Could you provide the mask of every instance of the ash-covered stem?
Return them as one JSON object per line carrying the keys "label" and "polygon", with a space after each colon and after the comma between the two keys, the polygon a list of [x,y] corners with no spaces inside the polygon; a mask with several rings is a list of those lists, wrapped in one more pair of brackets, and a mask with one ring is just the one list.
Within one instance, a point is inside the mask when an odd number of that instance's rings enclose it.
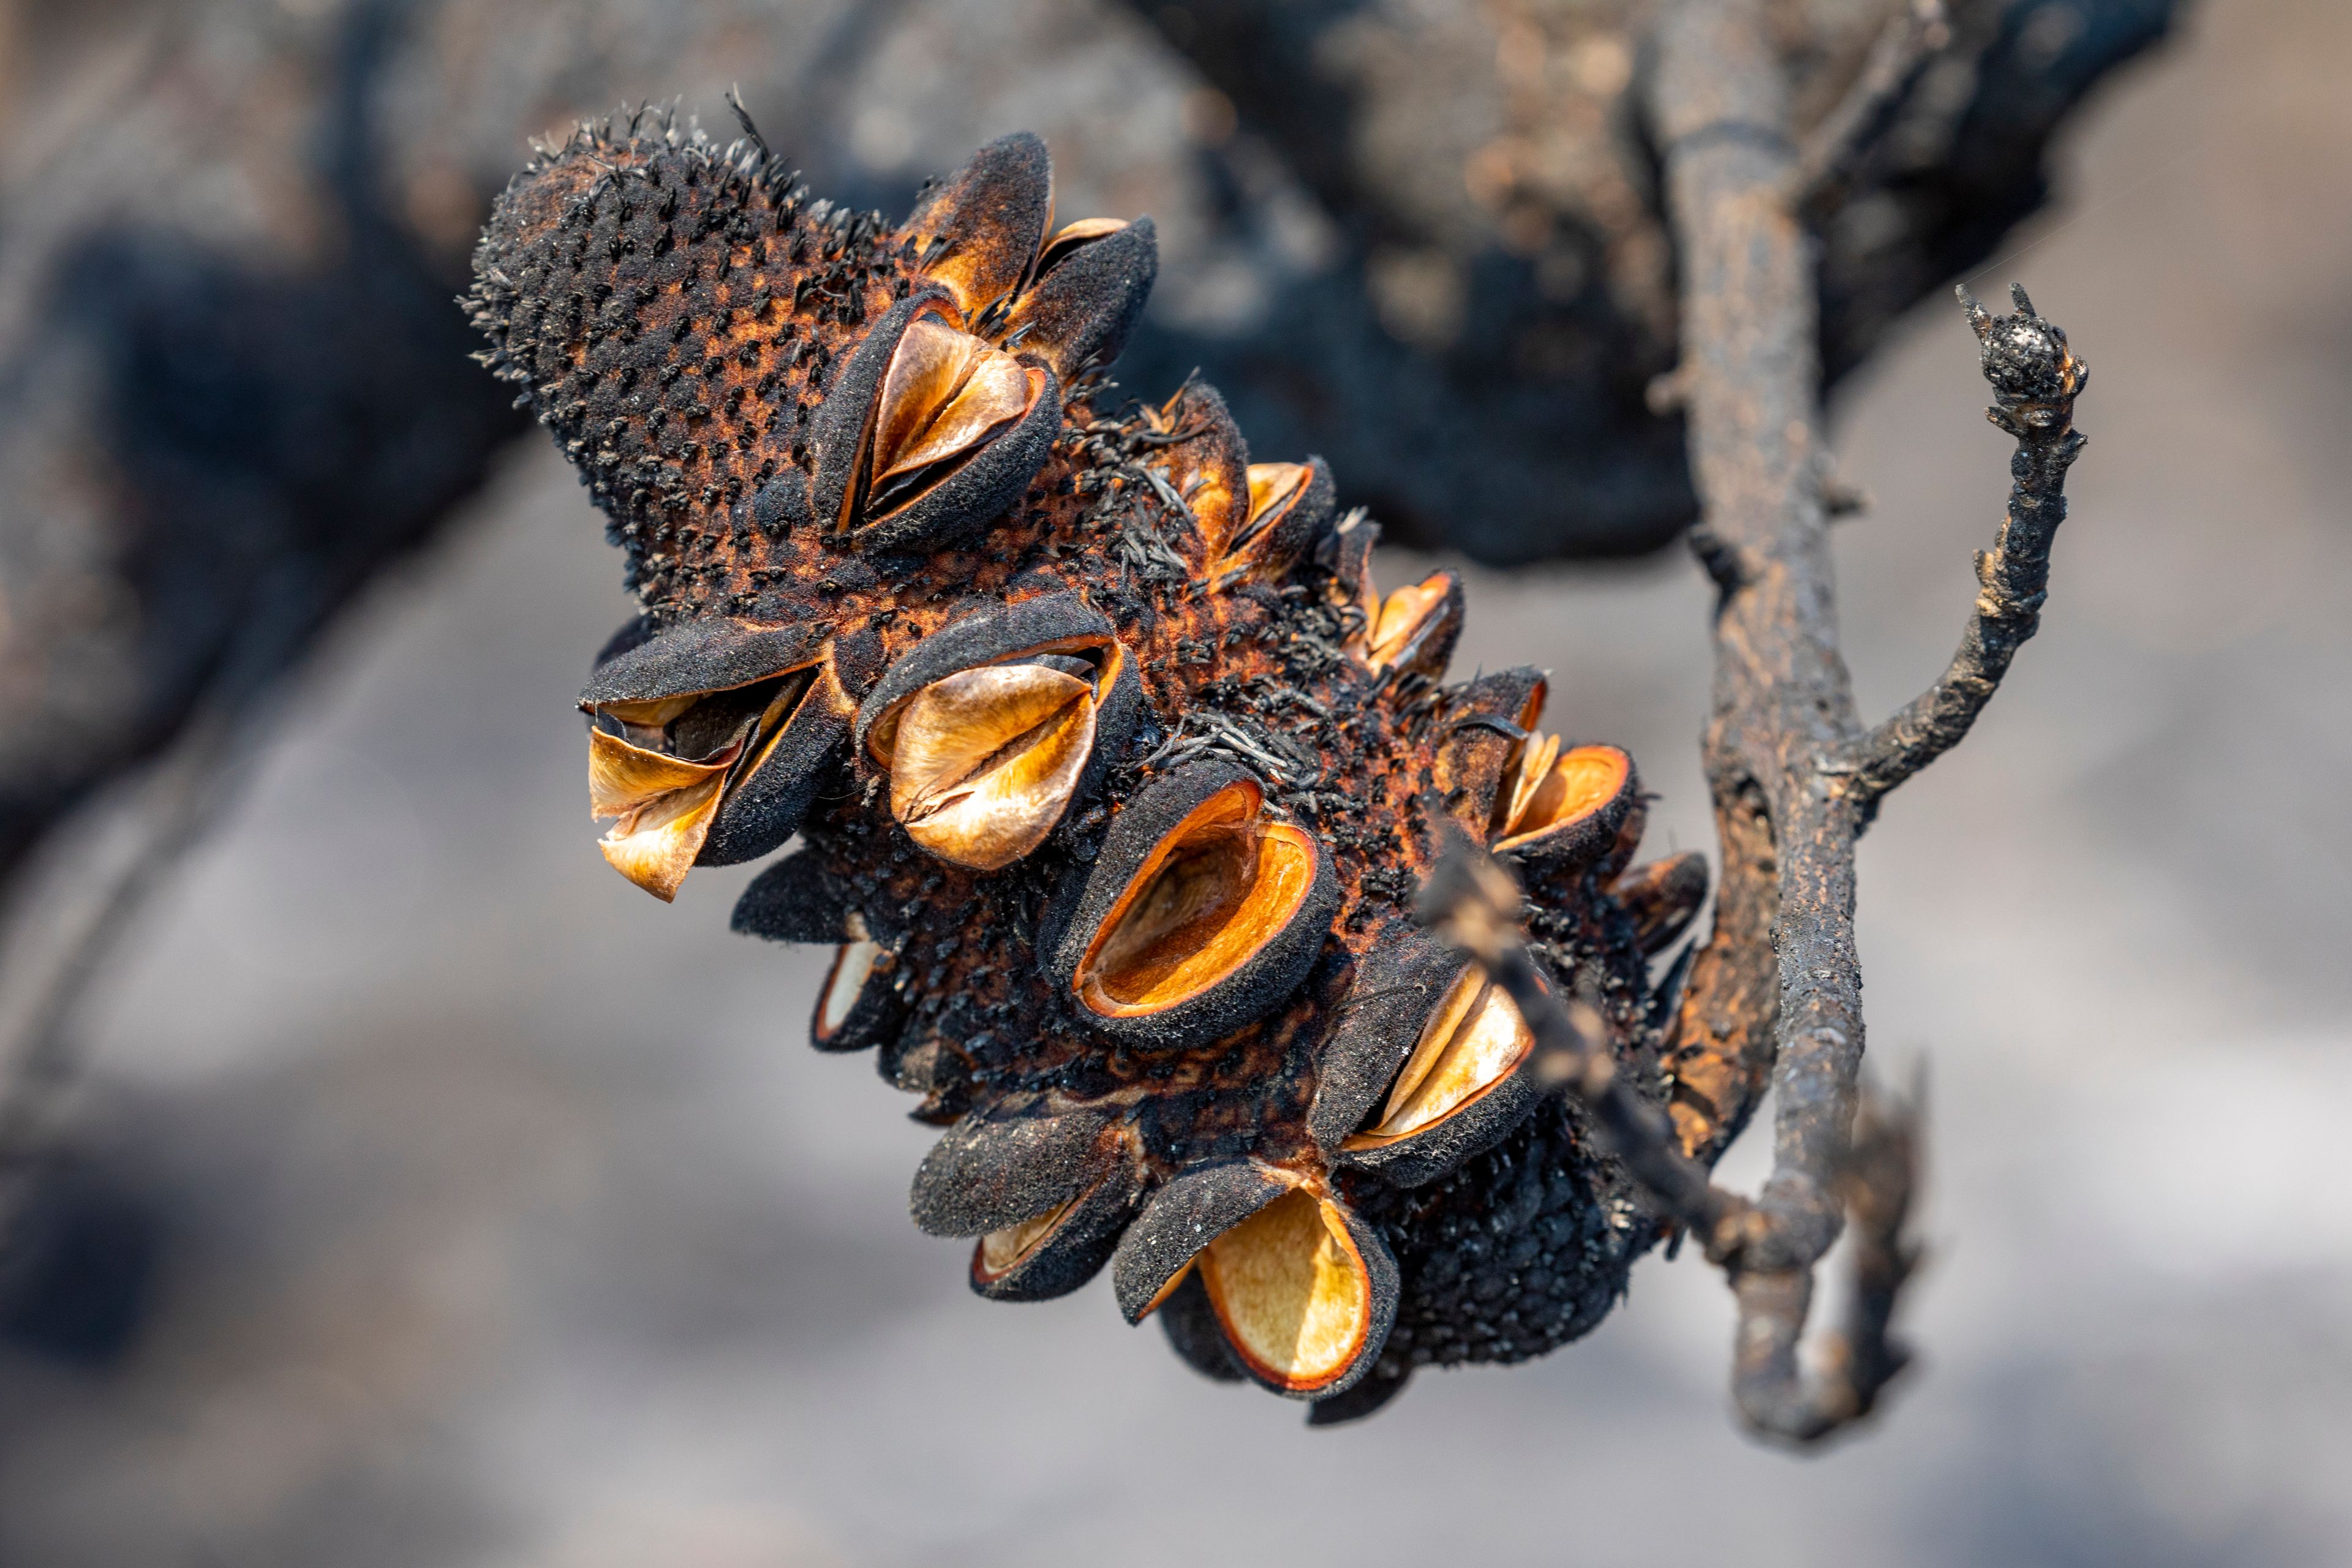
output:
{"label": "ash-covered stem", "polygon": [[[1864,1039],[1853,929],[1855,845],[1885,792],[1960,739],[2035,623],[2065,469],[2082,443],[2070,426],[2083,366],[2020,293],[2018,315],[1995,319],[1973,308],[1999,423],[2020,441],[2009,523],[1983,567],[1978,616],[1944,680],[1879,731],[1864,733],[1839,647],[1822,477],[1815,258],[1799,205],[1852,142],[1851,127],[1801,154],[1792,142],[1783,68],[1769,42],[1763,0],[1675,0],[1661,15],[1647,100],[1681,260],[1682,386],[1704,519],[1692,541],[1718,590],[1713,708],[1703,745],[1724,857],[1717,923],[1694,971],[1668,1053],[1685,1148],[1711,1158],[1742,1125],[1768,1080],[1778,1097],[1773,1170],[1733,1246],[1710,1250],[1727,1269],[1740,1308],[1733,1388],[1745,1420],[1762,1436],[1809,1443],[1865,1415],[1906,1359],[1889,1329],[1913,1257],[1903,1237],[1916,1170],[1916,1111],[1884,1105],[1860,1089]],[[1817,1265],[1850,1218],[1857,1229],[1855,1308],[1807,1373],[1799,1362]],[[1918,11],[1919,34],[1894,38],[1874,79],[1894,92],[1932,41],[1932,12]],[[1868,121],[1875,87],[1846,119]]]}

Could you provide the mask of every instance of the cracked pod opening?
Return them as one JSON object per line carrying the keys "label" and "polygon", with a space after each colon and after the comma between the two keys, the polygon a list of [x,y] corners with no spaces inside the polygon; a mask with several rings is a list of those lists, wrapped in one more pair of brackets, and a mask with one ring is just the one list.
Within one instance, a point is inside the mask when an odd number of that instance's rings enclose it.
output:
{"label": "cracked pod opening", "polygon": [[811,1044],[821,1052],[845,1052],[862,1049],[896,1034],[903,1008],[891,985],[893,964],[890,950],[872,939],[863,919],[853,912],[849,918],[850,938],[837,947],[820,990],[810,1025]]}
{"label": "cracked pod opening", "polygon": [[1077,1202],[1076,1194],[1047,1212],[1003,1229],[986,1233],[978,1243],[973,1268],[974,1279],[991,1284],[1009,1274],[1040,1247]]}
{"label": "cracked pod opening", "polygon": [[941,677],[883,712],[867,731],[867,750],[891,778],[891,812],[919,845],[943,858],[981,870],[997,870],[1030,853],[1052,833],[1084,784],[1097,749],[1104,705],[1127,669],[1126,654],[1115,642],[1061,652],[1022,654]]}
{"label": "cracked pod opening", "polygon": [[1443,570],[1416,584],[1394,591],[1379,604],[1377,616],[1368,616],[1366,662],[1376,670],[1391,665],[1442,669],[1462,617],[1463,596],[1455,574]]}
{"label": "cracked pod opening", "polygon": [[862,483],[846,493],[838,526],[845,533],[860,520],[879,522],[945,480],[952,471],[1034,408],[1046,389],[1047,374],[928,313],[909,321],[893,353],[875,405]]}
{"label": "cracked pod opening", "polygon": [[[1037,847],[1058,824],[1077,790],[1095,747],[1103,671],[1081,658],[1051,655],[961,671],[924,687],[877,734],[877,744],[887,747],[891,811],[918,844],[944,858],[982,870],[1001,869]],[[1107,656],[1112,680],[1123,655],[1114,647]]]}
{"label": "cracked pod opening", "polygon": [[1225,1336],[1247,1368],[1260,1379],[1289,1393],[1310,1393],[1329,1387],[1377,1349],[1377,1339],[1383,1336],[1372,1273],[1343,1215],[1306,1188],[1297,1186],[1211,1240],[1196,1259],[1202,1282]]}
{"label": "cracked pod opening", "polygon": [[1219,788],[1198,805],[1156,846],[1106,917],[1077,967],[1076,991],[1090,1011],[1107,1017],[1146,1016],[1181,1005],[1238,971],[1286,929],[1314,888],[1320,852],[1314,837],[1293,824],[1263,817],[1263,789],[1255,780],[1240,779]]}
{"label": "cracked pod opening", "polygon": [[1312,474],[1307,465],[1285,461],[1248,465],[1246,472],[1249,499],[1249,516],[1228,547],[1229,552],[1240,551],[1283,517],[1304,494]]}
{"label": "cracked pod opening", "polygon": [[638,700],[614,700],[586,704],[591,724],[590,790],[593,819],[617,818],[598,845],[605,858],[634,883],[669,902],[702,851],[726,800],[774,757],[816,679],[813,665],[726,689]]}
{"label": "cracked pod opening", "polygon": [[1467,1109],[1511,1076],[1534,1048],[1534,1037],[1507,995],[1474,963],[1453,983],[1396,1078],[1384,1102],[1369,1127],[1345,1140],[1342,1148],[1352,1151],[1378,1149],[1412,1136]]}
{"label": "cracked pod opening", "polygon": [[1559,738],[1531,731],[1517,751],[1516,767],[1507,770],[1507,786],[1497,794],[1488,831],[1494,849],[1531,851],[1545,859],[1585,858],[1610,847],[1636,795],[1631,757],[1612,745],[1584,745],[1563,749]]}

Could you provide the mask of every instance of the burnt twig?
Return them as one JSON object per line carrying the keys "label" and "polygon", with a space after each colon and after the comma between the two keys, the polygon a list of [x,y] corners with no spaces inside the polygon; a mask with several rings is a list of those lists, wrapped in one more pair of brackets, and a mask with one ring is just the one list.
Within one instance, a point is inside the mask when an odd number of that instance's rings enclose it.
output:
{"label": "burnt twig", "polygon": [[1521,891],[1496,862],[1449,825],[1447,850],[1425,881],[1416,908],[1419,919],[1452,944],[1470,953],[1507,994],[1536,1038],[1535,1071],[1549,1084],[1564,1086],[1588,1108],[1611,1148],[1648,1192],[1658,1211],[1700,1238],[1711,1259],[1720,1261],[1737,1252],[1750,1209],[1746,1201],[1710,1184],[1706,1167],[1684,1152],[1668,1120],[1619,1075],[1604,1023],[1590,1005],[1574,999],[1563,1004],[1543,982],[1519,934]]}
{"label": "burnt twig", "polygon": [[1903,14],[1891,20],[1876,41],[1862,72],[1842,100],[1806,138],[1785,186],[1790,205],[1802,207],[1847,184],[1888,130],[1929,66],[1952,39],[1942,0],[1914,0]]}
{"label": "burnt twig", "polygon": [[2087,365],[2070,352],[2063,331],[2038,315],[2021,287],[2012,287],[2015,315],[1993,317],[1962,288],[1958,291],[1979,339],[1981,364],[1996,398],[1987,416],[2017,441],[2009,507],[1992,551],[1976,557],[1980,594],[1957,653],[1936,684],[1864,737],[1849,755],[1856,782],[1874,801],[1962,739],[2001,680],[2018,648],[2038,630],[2055,531],[2066,515],[2063,479],[2086,441],[2072,426],[2074,401],[2089,379]]}
{"label": "burnt twig", "polygon": [[[1665,1060],[1675,1082],[1676,1130],[1694,1156],[1708,1160],[1738,1131],[1769,1081],[1778,1096],[1774,1164],[1728,1267],[1740,1310],[1734,1393],[1751,1428],[1778,1438],[1810,1442],[1866,1413],[1904,1359],[1885,1333],[1911,1262],[1900,1232],[1910,1201],[1914,1117],[1858,1104],[1864,1033],[1853,929],[1855,847],[1885,792],[1960,737],[2033,624],[2064,469],[2081,442],[2070,428],[2081,363],[2020,296],[2020,316],[1978,321],[2000,422],[2021,440],[2011,521],[1987,565],[1978,619],[1945,681],[1878,731],[1864,731],[1838,645],[1819,433],[1818,305],[1812,254],[1793,198],[1808,182],[1789,134],[1788,88],[1764,27],[1765,0],[1678,0],[1662,13],[1649,101],[1683,272],[1681,368],[1695,475],[1705,511],[1693,544],[1717,585],[1715,692],[1703,748],[1724,856],[1716,926],[1693,972]],[[1852,1213],[1862,1240],[1856,1317],[1829,1341],[1819,1376],[1807,1378],[1798,1357],[1818,1264]]]}
{"label": "burnt twig", "polygon": [[1705,1166],[1684,1151],[1672,1124],[1621,1073],[1601,1016],[1580,999],[1561,1000],[1541,979],[1519,935],[1520,891],[1499,864],[1457,832],[1450,832],[1448,849],[1424,884],[1417,912],[1423,922],[1473,956],[1510,997],[1537,1040],[1534,1069],[1549,1083],[1563,1087],[1586,1108],[1602,1141],[1643,1187],[1656,1211],[1698,1237],[1709,1261],[1726,1269],[1742,1313],[1734,1378],[1738,1405],[1758,1429],[1794,1441],[1814,1440],[1869,1413],[1882,1390],[1907,1364],[1908,1352],[1890,1334],[1894,1312],[1917,1257],[1906,1233],[1918,1169],[1918,1095],[1905,1102],[1865,1091],[1848,1140],[1830,1173],[1832,1193],[1853,1226],[1853,1281],[1847,1322],[1824,1339],[1810,1378],[1798,1363],[1813,1284],[1811,1263],[1791,1267],[1776,1248],[1771,1218],[1759,1205],[1711,1183]]}

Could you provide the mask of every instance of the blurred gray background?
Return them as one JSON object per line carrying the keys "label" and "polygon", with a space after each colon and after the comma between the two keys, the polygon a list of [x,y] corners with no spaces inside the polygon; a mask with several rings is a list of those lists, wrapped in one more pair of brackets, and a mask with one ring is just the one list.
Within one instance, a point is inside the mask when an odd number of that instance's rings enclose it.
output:
{"label": "blurred gray background", "polygon": [[[1703,1263],[1645,1261],[1626,1306],[1589,1341],[1529,1366],[1429,1374],[1367,1425],[1309,1434],[1294,1405],[1197,1380],[1099,1290],[1014,1309],[968,1295],[961,1244],[921,1237],[904,1218],[904,1186],[929,1139],[863,1058],[820,1059],[803,1043],[820,955],[730,937],[725,915],[748,870],[698,872],[670,910],[622,884],[593,850],[572,695],[593,647],[627,612],[596,517],[551,449],[515,448],[450,542],[378,591],[306,689],[226,823],[153,906],[100,997],[77,1112],[94,1203],[158,1222],[142,1314],[110,1357],[0,1349],[0,1563],[668,1566],[1115,1563],[2352,1563],[2352,1222],[2339,1152],[2352,1079],[2344,913],[2352,853],[2341,782],[2352,772],[2352,14],[2336,0],[2214,0],[2170,52],[2112,88],[2064,144],[2061,200],[1976,287],[2021,279],[2095,367],[2047,625],[1969,742],[1902,794],[1864,848],[1863,931],[1874,1058],[1933,1068],[1932,1268],[1910,1304],[1921,1361],[1880,1421],[1823,1456],[1796,1458],[1744,1441],[1727,1411],[1729,1300]],[[1949,653],[2003,495],[2005,458],[1958,310],[1931,305],[1837,399],[1838,447],[1878,507],[1839,535],[1848,653],[1868,712],[1904,700]],[[1555,721],[1631,747],[1662,800],[1651,843],[1712,847],[1694,741],[1705,710],[1706,589],[1680,551],[1638,565],[1469,574],[1471,623],[1455,666],[1548,665]],[[1727,1173],[1753,1181],[1764,1151],[1751,1134]]]}

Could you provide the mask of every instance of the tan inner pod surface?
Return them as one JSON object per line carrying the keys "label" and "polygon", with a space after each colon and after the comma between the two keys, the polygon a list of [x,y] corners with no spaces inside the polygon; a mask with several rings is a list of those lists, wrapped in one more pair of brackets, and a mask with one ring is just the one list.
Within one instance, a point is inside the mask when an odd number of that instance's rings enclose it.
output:
{"label": "tan inner pod surface", "polygon": [[1376,1148],[1416,1133],[1465,1107],[1509,1075],[1533,1049],[1534,1038],[1507,994],[1489,983],[1475,964],[1454,982],[1394,1082],[1376,1125],[1344,1141],[1345,1149]]}
{"label": "tan inner pod surface", "polygon": [[[619,818],[598,845],[608,861],[632,881],[667,901],[674,897],[698,854],[727,792],[766,763],[815,684],[815,666],[804,666],[738,687],[646,700],[598,703],[592,712],[621,723],[623,736],[592,726],[590,769],[592,819]],[[673,725],[707,701],[724,699],[772,679],[779,686],[755,723],[743,715],[733,740],[698,761],[672,754]]]}
{"label": "tan inner pod surface", "polygon": [[1003,1229],[985,1234],[979,1244],[979,1261],[982,1273],[991,1279],[1009,1272],[1041,1245],[1077,1202],[1074,1196],[1044,1214]]}
{"label": "tan inner pod surface", "polygon": [[830,1037],[845,1024],[854,1009],[865,984],[884,952],[878,943],[861,938],[842,943],[829,970],[822,994],[818,1020],[819,1035]]}
{"label": "tan inner pod surface", "polygon": [[1630,758],[1615,747],[1601,745],[1581,746],[1561,751],[1557,737],[1546,739],[1540,751],[1531,751],[1513,790],[1513,808],[1497,847],[1507,847],[1583,816],[1607,805],[1623,787],[1630,770]]}
{"label": "tan inner pod surface", "polygon": [[1256,784],[1244,781],[1219,789],[1163,839],[1106,921],[1079,970],[1078,991],[1089,1007],[1105,1016],[1133,1016],[1160,1011],[1201,994],[1239,968],[1284,928],[1313,885],[1317,850],[1310,837],[1293,825],[1260,821],[1262,795]]}
{"label": "tan inner pod surface", "polygon": [[892,733],[891,809],[917,842],[942,858],[982,869],[997,869],[1033,850],[1057,825],[1078,783],[1095,742],[1097,704],[1092,685],[1077,677],[1039,665],[993,665],[963,671],[923,688],[898,715]]}
{"label": "tan inner pod surface", "polygon": [[638,747],[600,730],[590,730],[592,818],[618,818],[597,845],[606,859],[628,879],[666,901],[672,900],[699,852],[720,803],[730,767],[740,753],[740,744],[731,745],[707,763],[690,763]]}
{"label": "tan inner pod surface", "polygon": [[1362,1347],[1372,1312],[1369,1278],[1342,1220],[1307,1190],[1294,1189],[1211,1241],[1200,1258],[1204,1285],[1231,1344],[1261,1375],[1289,1389],[1308,1390],[1334,1381],[1353,1363]]}
{"label": "tan inner pod surface", "polygon": [[1445,603],[1451,581],[1443,571],[1415,584],[1396,590],[1381,604],[1376,624],[1369,632],[1370,658],[1374,666],[1385,664],[1403,651],[1425,621]]}
{"label": "tan inner pod surface", "polygon": [[873,439],[872,482],[878,489],[897,476],[911,473],[973,448],[1025,412],[1042,384],[1042,373],[1034,373],[1011,356],[927,313],[909,323],[895,351],[881,390]]}

